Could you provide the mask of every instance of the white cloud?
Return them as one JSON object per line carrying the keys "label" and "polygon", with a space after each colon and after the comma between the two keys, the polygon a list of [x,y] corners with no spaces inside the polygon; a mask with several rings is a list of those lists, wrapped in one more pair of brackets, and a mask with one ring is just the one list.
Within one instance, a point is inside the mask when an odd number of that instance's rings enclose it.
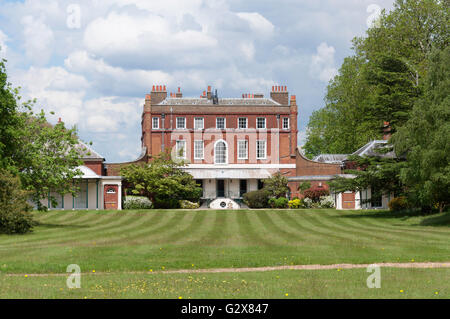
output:
{"label": "white cloud", "polygon": [[90,132],[120,132],[120,130],[131,126],[136,126],[136,123],[139,123],[143,99],[134,99],[123,102],[117,97],[111,96],[113,97],[103,97],[86,101],[83,107],[83,117],[87,120],[79,125]]}
{"label": "white cloud", "polygon": [[45,65],[50,59],[52,54],[54,41],[54,35],[52,29],[46,24],[44,22],[43,18],[39,18],[37,19],[30,15],[23,17],[21,21],[23,25],[24,43],[25,47],[26,55],[34,64],[39,65]]}
{"label": "white cloud", "polygon": [[237,14],[241,19],[246,20],[249,24],[251,29],[256,32],[266,37],[270,37],[273,33],[275,28],[273,24],[268,20],[260,14],[256,12],[248,13],[244,12],[237,13]]}
{"label": "white cloud", "polygon": [[[350,39],[365,32],[368,15],[367,8],[373,0],[261,1],[218,0],[173,0],[159,1],[137,0],[76,0],[81,10],[81,29],[72,29],[67,26],[67,7],[73,0],[57,0],[37,1],[27,0],[22,1],[4,1],[0,3],[0,44],[3,48],[0,55],[4,56],[7,47],[8,74],[16,86],[21,85],[26,98],[38,98],[38,107],[57,112],[49,119],[55,122],[59,116],[69,125],[78,124],[80,135],[94,142],[95,148],[106,156],[108,161],[131,160],[137,157],[140,144],[140,117],[143,98],[153,84],[166,84],[170,91],[181,85],[184,96],[198,96],[209,84],[218,89],[219,96],[238,96],[242,93],[259,92],[267,95],[273,84],[287,85],[291,94],[296,94],[301,101],[300,130],[304,128],[312,111],[322,105],[324,84],[334,76],[344,56],[350,54]],[[378,0],[380,7],[391,7],[393,0]]]}
{"label": "white cloud", "polygon": [[0,30],[0,58],[4,58],[6,55],[7,51],[7,47],[6,43],[8,40],[8,36]]}
{"label": "white cloud", "polygon": [[338,72],[335,66],[335,57],[334,59],[335,52],[335,48],[332,46],[328,46],[327,43],[323,42],[317,47],[317,53],[312,56],[310,71],[311,76],[318,79],[323,82],[329,82]]}

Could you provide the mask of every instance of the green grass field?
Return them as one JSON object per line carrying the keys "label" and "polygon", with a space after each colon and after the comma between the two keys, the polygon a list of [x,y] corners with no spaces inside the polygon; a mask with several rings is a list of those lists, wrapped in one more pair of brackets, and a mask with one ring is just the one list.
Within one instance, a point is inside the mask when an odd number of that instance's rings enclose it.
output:
{"label": "green grass field", "polygon": [[[388,212],[317,210],[264,210],[216,211],[150,210],[146,211],[57,211],[35,214],[40,223],[31,234],[10,236],[0,235],[0,298],[133,297],[175,298],[179,295],[188,298],[220,298],[224,297],[251,298],[305,297],[310,298],[387,297],[394,298],[411,297],[422,298],[449,297],[450,269],[397,269],[383,268],[382,289],[367,289],[366,284],[367,273],[364,268],[339,271],[333,270],[288,270],[257,273],[187,274],[157,274],[149,272],[168,270],[313,264],[450,261],[450,213],[429,216],[399,215]],[[81,289],[69,289],[65,286],[66,276],[25,277],[26,274],[40,274],[65,273],[68,264],[78,264],[83,272]]]}

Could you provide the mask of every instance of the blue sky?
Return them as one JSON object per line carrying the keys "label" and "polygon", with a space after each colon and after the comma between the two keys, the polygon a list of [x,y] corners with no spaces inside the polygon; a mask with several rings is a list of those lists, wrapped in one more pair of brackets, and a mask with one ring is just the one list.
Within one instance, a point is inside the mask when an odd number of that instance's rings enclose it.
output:
{"label": "blue sky", "polygon": [[303,141],[309,117],[313,111],[321,108],[327,83],[335,75],[344,58],[351,54],[351,39],[363,35],[370,22],[380,9],[392,9],[393,0],[275,0],[170,0],[160,1],[138,0],[0,1],[0,55],[8,60],[7,67],[11,83],[21,87],[24,98],[37,98],[36,110],[55,111],[55,116],[48,115],[50,122],[55,123],[59,117],[69,126],[76,125],[83,141],[92,141],[95,149],[110,162],[131,161],[140,154],[140,117],[145,94],[156,84],[166,85],[171,92],[180,86],[185,96],[198,96],[210,85],[217,89],[220,97],[239,97],[243,93],[261,92],[268,96],[272,85],[286,85],[290,93],[296,95],[299,106],[299,142]]}

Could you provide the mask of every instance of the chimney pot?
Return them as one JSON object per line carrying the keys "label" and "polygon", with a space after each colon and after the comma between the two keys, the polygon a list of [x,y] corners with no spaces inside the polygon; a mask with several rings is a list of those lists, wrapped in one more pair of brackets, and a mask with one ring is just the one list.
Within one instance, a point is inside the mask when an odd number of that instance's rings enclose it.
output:
{"label": "chimney pot", "polygon": [[178,93],[182,92],[181,91],[180,87],[178,87]]}
{"label": "chimney pot", "polygon": [[274,92],[274,86],[272,86],[272,92]]}
{"label": "chimney pot", "polygon": [[284,86],[284,91],[287,92],[287,86]]}
{"label": "chimney pot", "polygon": [[152,86],[152,90],[154,93],[155,89],[155,85]]}
{"label": "chimney pot", "polygon": [[164,84],[163,91],[166,91],[166,86]]}
{"label": "chimney pot", "polygon": [[208,92],[211,92],[211,86],[208,86]]}

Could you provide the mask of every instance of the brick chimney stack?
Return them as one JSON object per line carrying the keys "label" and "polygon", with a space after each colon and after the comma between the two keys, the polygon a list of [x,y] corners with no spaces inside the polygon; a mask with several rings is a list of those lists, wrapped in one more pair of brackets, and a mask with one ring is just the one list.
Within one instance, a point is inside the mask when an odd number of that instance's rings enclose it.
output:
{"label": "brick chimney stack", "polygon": [[272,90],[270,94],[271,99],[272,99],[282,105],[289,105],[289,94],[287,90],[287,86],[272,86]]}
{"label": "brick chimney stack", "polygon": [[182,88],[178,87],[177,92],[175,95],[176,98],[182,98],[182,94],[181,89]]}
{"label": "brick chimney stack", "polygon": [[290,140],[291,146],[290,144],[291,157],[296,157],[297,139],[298,131],[297,127],[298,109],[296,101],[296,96],[292,95],[290,99],[290,127],[291,133],[290,137],[291,141]]}
{"label": "brick chimney stack", "polygon": [[389,140],[391,137],[392,133],[392,129],[390,125],[390,122],[386,121],[384,121],[383,126],[383,140]]}
{"label": "brick chimney stack", "polygon": [[167,98],[167,94],[166,87],[165,85],[153,85],[151,95],[151,99],[152,105],[154,105],[158,104]]}
{"label": "brick chimney stack", "polygon": [[152,100],[152,96],[156,90],[155,86],[153,86],[151,94],[146,94],[145,99],[142,116],[141,122],[142,132],[141,143],[142,147],[146,146],[147,150],[147,156],[150,157],[152,156],[152,151],[151,124]]}

